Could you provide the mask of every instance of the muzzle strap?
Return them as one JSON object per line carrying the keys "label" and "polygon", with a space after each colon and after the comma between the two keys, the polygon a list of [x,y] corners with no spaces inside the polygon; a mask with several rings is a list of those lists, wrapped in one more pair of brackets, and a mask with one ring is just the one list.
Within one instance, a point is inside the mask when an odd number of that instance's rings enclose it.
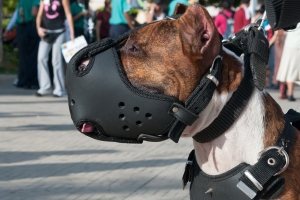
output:
{"label": "muzzle strap", "polygon": [[[201,79],[200,83],[191,94],[185,104],[187,105],[184,107],[182,107],[182,112],[178,113],[172,113],[177,119],[171,128],[169,132],[169,138],[177,143],[182,133],[187,125],[191,126],[193,122],[195,122],[198,117],[199,113],[201,113],[207,106],[211,100],[219,81],[221,77],[222,65],[222,59],[221,55],[222,49],[221,45],[219,55],[215,58],[213,62],[211,67],[205,76]],[[185,115],[183,119],[183,111]],[[197,114],[197,118],[195,117]]]}
{"label": "muzzle strap", "polygon": [[199,117],[199,116],[190,111],[183,106],[177,103],[173,103],[173,104],[170,108],[168,113],[173,116],[175,117],[182,122],[187,125],[191,126]]}

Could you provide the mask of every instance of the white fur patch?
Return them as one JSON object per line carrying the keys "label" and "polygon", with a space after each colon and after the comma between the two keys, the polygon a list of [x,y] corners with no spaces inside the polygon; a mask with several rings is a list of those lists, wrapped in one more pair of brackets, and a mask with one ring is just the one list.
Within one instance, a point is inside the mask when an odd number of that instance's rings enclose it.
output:
{"label": "white fur patch", "polygon": [[[236,121],[224,134],[212,141],[207,143],[199,143],[194,140],[194,145],[197,161],[201,169],[206,173],[212,175],[216,175],[221,174],[229,170],[243,162],[253,165],[257,162],[257,155],[264,147],[263,141],[264,131],[264,112],[265,114],[263,99],[264,92],[255,89],[245,109]],[[199,119],[191,126],[186,128],[181,137],[191,137],[211,124],[221,111],[231,97],[233,93],[225,94],[220,94],[215,92],[210,103],[208,105],[199,115]],[[243,60],[229,50],[224,47],[223,48],[225,52],[237,58],[242,64]]]}
{"label": "white fur patch", "polygon": [[[226,133],[210,142],[202,144],[194,141],[194,149],[195,147],[197,161],[201,169],[206,173],[211,175],[215,175],[223,173],[243,162],[250,164],[255,164],[257,161],[257,154],[263,149],[264,121],[263,117],[264,115],[264,109],[262,97],[263,93],[256,89],[255,90],[249,102],[242,114]],[[215,94],[213,99],[208,107],[201,114],[199,120],[191,127],[184,131],[185,136],[193,136],[193,135],[209,125],[218,114],[218,112],[224,107],[224,101],[230,98],[231,94],[225,95],[221,95]]]}

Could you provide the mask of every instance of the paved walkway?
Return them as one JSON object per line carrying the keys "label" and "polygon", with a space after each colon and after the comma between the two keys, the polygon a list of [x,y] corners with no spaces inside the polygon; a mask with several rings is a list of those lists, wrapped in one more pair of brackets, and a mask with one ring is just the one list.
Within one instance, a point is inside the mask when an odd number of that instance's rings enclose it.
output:
{"label": "paved walkway", "polygon": [[[60,98],[46,97],[38,98],[33,95],[35,91],[15,88],[11,84],[15,76],[9,75],[0,75],[0,200],[47,200],[56,199],[70,200],[77,199],[126,200],[189,199],[189,189],[182,190],[181,180],[186,158],[192,148],[192,140],[182,138],[178,144],[168,141],[157,143],[146,142],[142,145],[110,143],[98,141],[85,136],[76,131],[70,118],[67,103],[67,97]],[[286,112],[290,107],[300,111],[300,87],[297,86],[295,96],[298,100],[292,103],[285,100],[277,100],[277,91],[269,91]]]}

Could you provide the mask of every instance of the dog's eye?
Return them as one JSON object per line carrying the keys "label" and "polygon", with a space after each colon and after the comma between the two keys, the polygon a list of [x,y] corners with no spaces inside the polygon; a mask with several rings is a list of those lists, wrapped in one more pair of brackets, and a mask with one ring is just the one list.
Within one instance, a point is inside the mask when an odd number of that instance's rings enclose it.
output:
{"label": "dog's eye", "polygon": [[139,50],[135,45],[132,45],[129,49],[129,51],[136,52],[140,51]]}

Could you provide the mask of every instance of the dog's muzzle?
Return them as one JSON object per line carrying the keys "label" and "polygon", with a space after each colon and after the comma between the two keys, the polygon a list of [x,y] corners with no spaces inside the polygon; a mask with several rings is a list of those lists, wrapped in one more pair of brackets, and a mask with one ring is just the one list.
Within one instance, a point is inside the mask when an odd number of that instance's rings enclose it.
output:
{"label": "dog's muzzle", "polygon": [[89,63],[85,69],[80,69],[80,63],[85,57],[81,55],[75,56],[71,61],[67,70],[67,83],[69,107],[72,119],[78,130],[93,138],[106,141],[113,141],[129,143],[140,143],[144,140],[155,141],[160,141],[168,138],[167,134],[171,126],[177,118],[168,113],[170,109],[176,110],[173,105],[181,105],[182,103],[175,98],[167,96],[147,93],[134,88],[127,79],[122,68],[115,48],[112,47],[90,58]]}

